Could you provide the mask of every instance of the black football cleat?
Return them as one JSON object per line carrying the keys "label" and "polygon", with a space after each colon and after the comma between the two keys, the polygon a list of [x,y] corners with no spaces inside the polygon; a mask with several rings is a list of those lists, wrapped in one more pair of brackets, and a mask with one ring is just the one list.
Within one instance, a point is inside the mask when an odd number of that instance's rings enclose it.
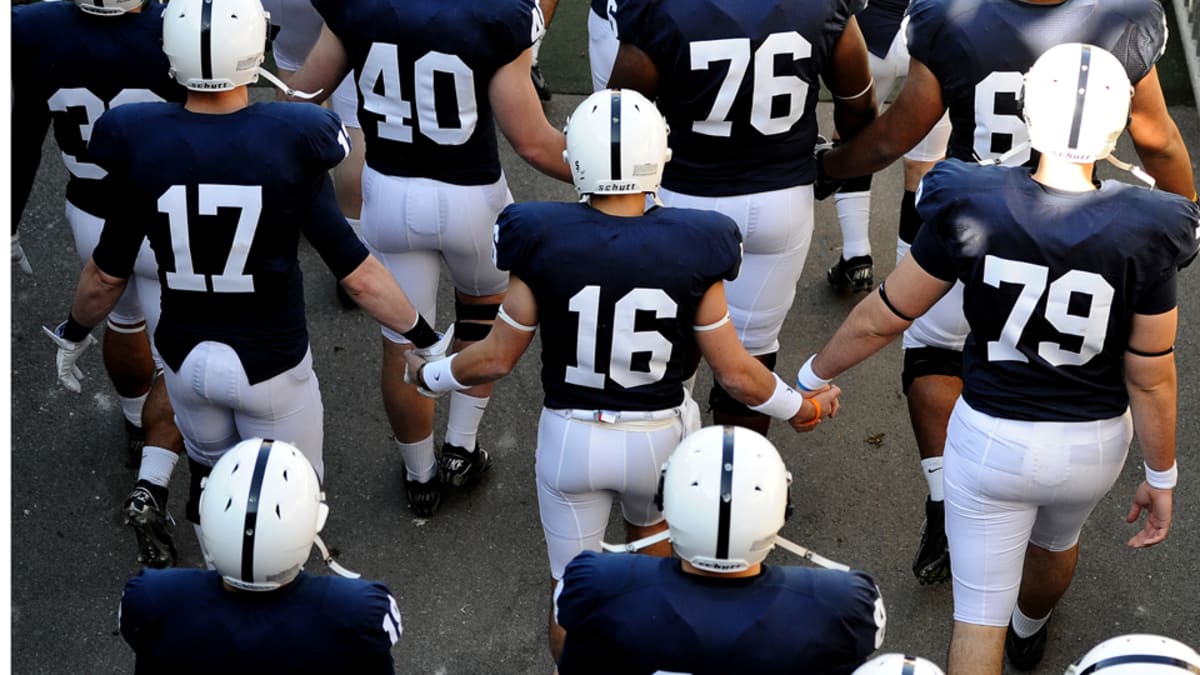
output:
{"label": "black football cleat", "polygon": [[920,584],[925,585],[942,583],[950,578],[951,564],[944,522],[944,502],[934,502],[927,497],[925,505],[926,519],[921,531],[921,541],[913,562],[913,572]]}
{"label": "black football cleat", "polygon": [[490,469],[492,462],[489,454],[477,445],[474,451],[470,452],[461,447],[447,443],[443,445],[441,456],[438,463],[443,483],[457,487],[464,487],[474,482],[484,473]]}
{"label": "black football cleat", "polygon": [[1005,655],[1010,666],[1021,671],[1032,671],[1042,660],[1045,653],[1048,632],[1049,620],[1034,634],[1026,638],[1018,637],[1010,621],[1005,641]]}
{"label": "black football cleat", "polygon": [[177,559],[177,555],[171,531],[175,522],[149,488],[142,484],[138,484],[125,500],[123,507],[126,525],[134,530],[138,546],[138,561],[148,567],[159,569],[174,566]]}
{"label": "black football cleat", "polygon": [[835,290],[844,291],[863,292],[870,291],[873,286],[873,258],[869,255],[855,256],[848,260],[842,257],[832,266],[827,270],[827,281]]}

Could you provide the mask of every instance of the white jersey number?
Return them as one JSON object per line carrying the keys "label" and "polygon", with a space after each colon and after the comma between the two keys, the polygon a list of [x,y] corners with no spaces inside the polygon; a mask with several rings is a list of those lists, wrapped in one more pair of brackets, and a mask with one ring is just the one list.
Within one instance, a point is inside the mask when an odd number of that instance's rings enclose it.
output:
{"label": "white jersey number", "polygon": [[394,645],[402,633],[401,615],[395,600],[391,595],[388,595],[389,611],[384,616],[382,620],[382,627],[385,633],[387,634],[391,644]]}
{"label": "white jersey number", "polygon": [[[1028,134],[1025,122],[1016,110],[1015,102],[1023,86],[1023,75],[1018,72],[993,72],[975,86],[975,123],[973,149],[977,157],[981,160],[998,158],[1003,152],[993,152],[995,135],[1005,135],[1011,138],[1010,148],[1028,142]],[[1015,166],[1022,165],[1030,159],[1031,150],[1027,147],[1006,161],[1006,165]],[[1003,98],[1012,98],[1014,113],[998,113],[999,101]]]}
{"label": "white jersey number", "polygon": [[[706,119],[693,122],[693,132],[710,136],[730,137],[733,125],[728,118],[749,66],[753,61],[754,72],[751,87],[751,125],[765,136],[786,133],[801,118],[810,85],[795,75],[775,75],[776,58],[787,54],[794,61],[811,57],[812,45],[797,32],[791,31],[770,34],[751,56],[749,38],[735,38],[690,42],[691,70],[708,70],[713,62],[726,61],[730,64]],[[774,102],[777,97],[787,97],[787,110],[779,117],[773,116]]]}
{"label": "white jersey number", "polygon": [[[1078,351],[1067,350],[1057,342],[1043,341],[1038,343],[1038,356],[1055,366],[1086,364],[1102,350],[1115,290],[1101,275],[1072,269],[1049,284],[1044,317],[1059,333],[1081,337],[1082,341]],[[1018,349],[1018,343],[1046,288],[1049,272],[1048,267],[987,255],[984,266],[984,282],[998,289],[1004,283],[1021,285],[1021,290],[998,339],[987,343],[989,361],[1029,361]],[[1087,315],[1080,315],[1069,312],[1072,295],[1087,295],[1090,300]]]}
{"label": "white jersey number", "polygon": [[[440,145],[461,145],[467,142],[475,130],[478,118],[473,71],[457,56],[431,50],[413,64],[413,79],[420,134]],[[363,98],[363,109],[383,118],[377,126],[378,137],[389,140],[412,143],[412,104],[402,97],[400,68],[397,45],[375,42],[371,48],[358,79],[358,86]],[[448,75],[452,80],[458,121],[456,126],[443,126],[437,110],[435,92],[435,74]]]}
{"label": "white jersey number", "polygon": [[[635,288],[621,298],[614,306],[612,321],[612,345],[606,372],[615,383],[627,389],[654,383],[662,379],[674,346],[658,331],[635,331],[635,322],[638,311],[652,312],[655,319],[675,318],[677,304],[661,289]],[[589,388],[603,389],[605,385],[605,374],[596,370],[600,299],[600,286],[588,285],[572,296],[568,306],[570,311],[579,314],[576,366],[567,366],[565,378],[568,383]],[[648,371],[633,370],[632,365],[634,356],[641,353],[650,353]]]}
{"label": "white jersey number", "polygon": [[262,187],[256,186],[201,184],[198,188],[198,214],[204,216],[216,216],[220,207],[239,209],[238,219],[233,239],[223,272],[217,275],[203,275],[195,272],[190,247],[186,186],[180,185],[171,186],[157,201],[159,212],[167,215],[176,271],[165,273],[166,286],[172,290],[206,292],[210,286],[214,293],[254,293],[253,276],[244,273],[262,207]]}
{"label": "white jersey number", "polygon": [[[90,139],[94,124],[106,110],[129,103],[144,102],[160,102],[164,100],[153,92],[146,89],[126,89],[121,91],[107,103],[86,88],[64,88],[58,90],[48,99],[47,104],[51,111],[64,113],[73,108],[82,109],[86,118],[79,126],[80,137],[85,145]],[[104,178],[106,171],[97,165],[79,160],[76,156],[61,152],[64,163],[71,174],[76,177],[96,180]]]}

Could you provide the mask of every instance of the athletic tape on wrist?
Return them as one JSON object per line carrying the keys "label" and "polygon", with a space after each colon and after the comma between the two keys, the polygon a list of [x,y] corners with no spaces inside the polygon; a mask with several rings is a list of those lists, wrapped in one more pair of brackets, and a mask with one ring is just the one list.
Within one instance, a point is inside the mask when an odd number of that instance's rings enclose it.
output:
{"label": "athletic tape on wrist", "polygon": [[1145,464],[1145,471],[1146,481],[1152,488],[1164,490],[1172,489],[1177,485],[1178,473],[1177,461],[1169,469],[1162,471],[1157,471],[1152,469],[1149,464]]}
{"label": "athletic tape on wrist", "polygon": [[799,371],[797,377],[797,386],[806,391],[813,391],[821,389],[828,385],[831,380],[818,377],[813,370],[812,365],[816,355],[813,355],[805,362]]}
{"label": "athletic tape on wrist", "polygon": [[771,396],[761,404],[747,407],[751,410],[778,419],[789,420],[802,408],[805,400],[800,394],[790,387],[777,375],[772,374],[775,380],[775,387]]}
{"label": "athletic tape on wrist", "polygon": [[452,372],[452,364],[455,359],[456,355],[452,355],[447,358],[425,364],[420,370],[420,381],[426,389],[435,393],[444,393],[452,391],[463,390],[469,388],[456,380]]}

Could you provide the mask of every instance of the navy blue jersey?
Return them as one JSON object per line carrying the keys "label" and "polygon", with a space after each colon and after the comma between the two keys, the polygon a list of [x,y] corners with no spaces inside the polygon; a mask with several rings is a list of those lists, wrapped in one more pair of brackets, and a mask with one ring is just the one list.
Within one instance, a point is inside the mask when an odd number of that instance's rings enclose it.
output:
{"label": "navy blue jersey", "polygon": [[[1039,5],[1010,0],[916,0],[911,4],[907,43],[911,56],[926,65],[939,81],[953,127],[947,156],[965,160],[994,158],[1029,139],[1017,102],[1024,75],[1043,52],[1060,43],[1081,42],[1096,45],[1114,54],[1124,66],[1131,82],[1136,84],[1149,72],[1164,50],[1167,37],[1164,12],[1158,0],[1069,0],[1057,5]],[[1031,153],[1024,150],[1007,163],[1014,165],[1030,161]]]}
{"label": "navy blue jersey", "polygon": [[147,237],[157,260],[162,291],[162,312],[154,340],[167,365],[176,371],[194,346],[205,339],[233,346],[253,385],[300,363],[308,348],[298,244],[302,232],[338,279],[353,271],[369,255],[339,212],[327,172],[348,154],[349,141],[337,115],[318,106],[289,103],[260,103],[229,114],[196,114],[177,104],[145,103],[114,108],[96,123],[89,147],[96,161],[110,173],[105,181],[113,207],[93,256],[98,268],[113,276],[129,277],[142,240]]}
{"label": "navy blue jersey", "polygon": [[657,104],[671,127],[670,144],[674,156],[665,169],[663,187],[691,195],[720,196],[757,193],[812,183],[817,175],[811,154],[817,134],[816,108],[820,76],[828,70],[834,45],[841,36],[849,17],[866,5],[865,0],[816,0],[801,3],[776,0],[670,0],[622,0],[615,12],[619,41],[638,47],[653,60],[660,74]]}
{"label": "navy blue jersey", "polygon": [[558,668],[562,675],[593,673],[651,674],[660,671],[696,675],[820,673],[824,675],[849,674],[882,643],[885,622],[883,604],[873,579],[865,573],[763,565],[759,576],[743,578],[711,578],[685,573],[679,560],[634,554],[614,554],[583,551],[567,566],[556,602],[557,621],[568,633]]}
{"label": "navy blue jersey", "polygon": [[866,8],[856,14],[857,19],[868,49],[873,54],[881,59],[886,57],[897,34],[910,0],[871,0]]}
{"label": "navy blue jersey", "polygon": [[429,178],[460,185],[493,184],[501,175],[488,87],[495,72],[521,55],[544,31],[544,20],[536,0],[426,0],[402,3],[395,0],[312,0],[327,25],[342,42],[358,85],[358,116],[366,141],[366,164],[386,175]]}
{"label": "navy blue jersey", "polygon": [[618,0],[590,0],[590,6],[592,11],[602,18],[608,18],[608,7],[610,3],[614,3]]}
{"label": "navy blue jersey", "polygon": [[950,159],[937,165],[923,180],[918,205],[924,224],[911,250],[916,262],[929,273],[946,280],[957,279],[965,283],[963,309],[971,330],[964,347],[964,398],[974,409],[999,418],[1046,421],[1080,421],[1106,419],[1121,415],[1129,404],[1122,369],[1133,314],[1156,315],[1176,307],[1176,269],[1195,254],[1199,209],[1184,197],[1108,180],[1098,190],[1080,193],[1052,189],[1033,180],[1027,167],[983,167]]}
{"label": "navy blue jersey", "polygon": [[135,675],[241,674],[316,675],[347,673],[366,675],[392,675],[394,666],[390,650],[402,632],[400,613],[387,587],[378,582],[301,573],[294,581],[273,592],[227,591],[218,572],[192,569],[146,569],[126,583],[119,616],[121,634],[136,654]]}
{"label": "navy blue jersey", "polygon": [[142,12],[111,16],[98,16],[85,13],[72,2],[40,2],[12,7],[13,177],[12,221],[14,232],[29,195],[42,153],[42,144],[47,126],[53,120],[56,140],[70,175],[66,198],[79,209],[102,218],[107,200],[99,184],[105,173],[90,156],[86,147],[96,121],[106,109],[133,102],[185,100],[187,91],[168,75],[169,63],[162,49],[162,6],[150,4]]}
{"label": "navy blue jersey", "polygon": [[701,298],[715,283],[736,278],[741,263],[741,236],[733,220],[715,212],[657,207],[640,217],[612,217],[581,203],[526,203],[509,205],[499,216],[495,239],[495,263],[499,269],[510,271],[530,287],[536,299],[542,336],[542,377],[546,407],[554,409],[661,410],[677,407],[683,400],[682,383],[695,372],[700,355],[694,339],[695,314]]}

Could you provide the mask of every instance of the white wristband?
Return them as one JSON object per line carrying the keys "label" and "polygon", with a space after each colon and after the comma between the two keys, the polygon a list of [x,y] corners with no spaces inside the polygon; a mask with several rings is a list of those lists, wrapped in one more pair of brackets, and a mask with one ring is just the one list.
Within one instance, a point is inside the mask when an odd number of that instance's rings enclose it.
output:
{"label": "white wristband", "polygon": [[824,379],[817,376],[813,370],[812,365],[816,355],[812,355],[802,366],[797,375],[797,386],[806,391],[814,391],[822,389],[830,383],[831,379]]}
{"label": "white wristband", "polygon": [[775,387],[771,396],[763,403],[749,407],[749,409],[778,419],[788,420],[795,416],[804,404],[803,396],[790,387],[777,375],[773,374],[775,381]]}
{"label": "white wristband", "polygon": [[440,394],[452,391],[463,390],[469,388],[456,380],[452,372],[452,365],[456,355],[451,355],[450,357],[436,361],[426,363],[421,369],[420,378],[422,386],[434,393]]}
{"label": "white wristband", "polygon": [[1146,462],[1145,469],[1146,482],[1153,488],[1163,490],[1167,490],[1175,488],[1178,476],[1177,461],[1169,469],[1162,471],[1155,471]]}

